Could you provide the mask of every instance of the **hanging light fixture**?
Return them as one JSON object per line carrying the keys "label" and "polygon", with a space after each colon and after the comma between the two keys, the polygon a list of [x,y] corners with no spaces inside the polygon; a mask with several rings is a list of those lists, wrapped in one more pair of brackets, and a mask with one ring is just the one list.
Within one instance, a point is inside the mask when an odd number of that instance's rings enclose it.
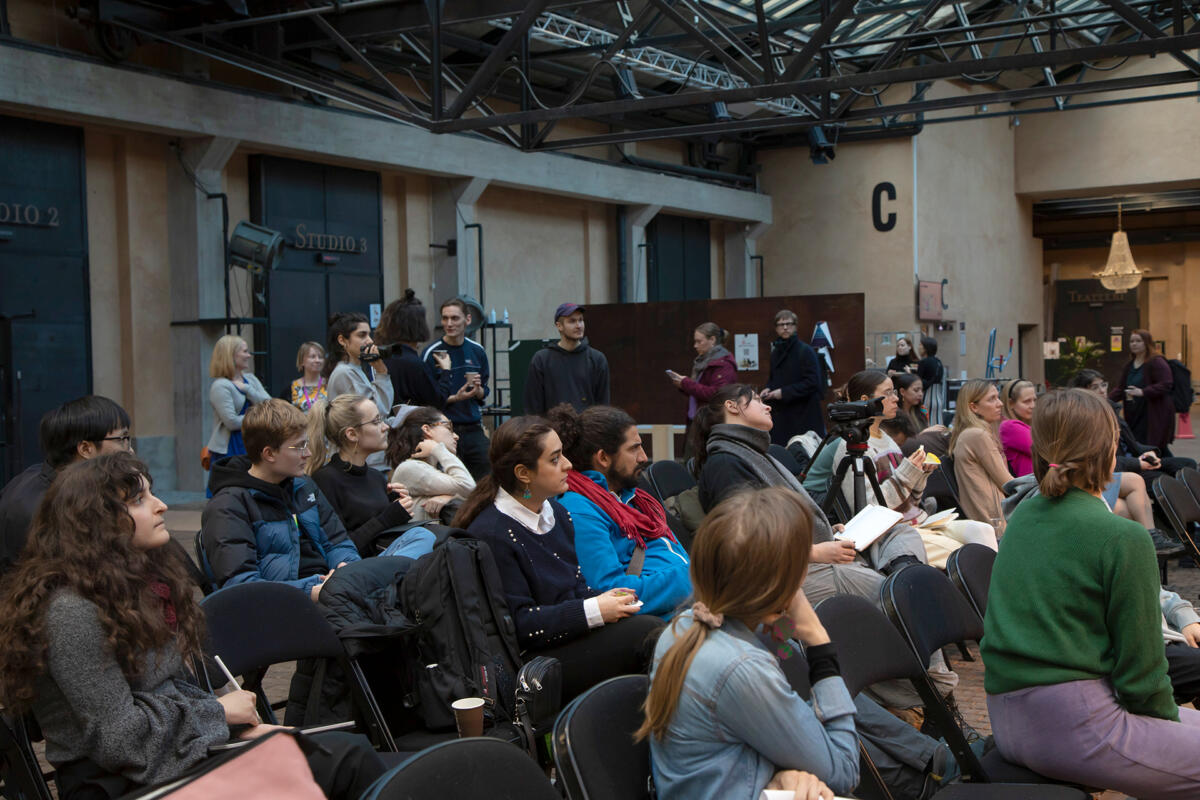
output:
{"label": "hanging light fixture", "polygon": [[1123,292],[1135,288],[1140,282],[1145,271],[1138,268],[1134,262],[1126,233],[1121,228],[1122,207],[1118,203],[1118,230],[1114,233],[1108,258],[1104,270],[1095,274],[1106,289],[1117,292]]}

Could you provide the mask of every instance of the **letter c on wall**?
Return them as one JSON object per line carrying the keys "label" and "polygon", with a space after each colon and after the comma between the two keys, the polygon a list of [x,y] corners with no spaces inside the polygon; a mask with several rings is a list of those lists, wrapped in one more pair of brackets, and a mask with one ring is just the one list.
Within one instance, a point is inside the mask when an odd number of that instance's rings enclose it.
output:
{"label": "letter c on wall", "polygon": [[896,226],[897,216],[894,212],[889,212],[885,219],[882,214],[882,203],[884,194],[888,201],[896,201],[896,188],[891,182],[881,182],[874,187],[872,198],[872,218],[875,229],[881,232],[888,232]]}

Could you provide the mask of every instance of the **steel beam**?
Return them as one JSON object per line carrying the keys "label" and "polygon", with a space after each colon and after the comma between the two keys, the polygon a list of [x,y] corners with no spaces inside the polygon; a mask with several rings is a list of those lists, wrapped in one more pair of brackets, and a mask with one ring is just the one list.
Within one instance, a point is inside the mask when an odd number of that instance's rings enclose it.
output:
{"label": "steel beam", "polygon": [[451,119],[458,119],[475,98],[500,69],[502,63],[508,55],[519,43],[551,0],[530,0],[520,15],[505,33],[501,40],[467,82],[462,91],[446,110],[446,116]]}
{"label": "steel beam", "polygon": [[330,37],[337,47],[351,59],[369,72],[380,86],[390,95],[414,113],[421,113],[415,103],[395,86],[362,52],[347,41],[341,35],[324,17],[317,15],[310,18],[314,23]]}
{"label": "steel beam", "polygon": [[840,92],[882,84],[915,82],[955,77],[967,70],[986,72],[1060,66],[1107,58],[1177,52],[1200,47],[1200,34],[1190,33],[1186,35],[1127,41],[1113,44],[1064,49],[1042,53],[1022,53],[968,62],[941,62],[869,72],[833,76],[764,85],[649,97],[634,101],[620,100],[534,110],[530,112],[501,114],[489,119],[460,119],[433,126],[437,132],[449,132],[584,116],[601,117],[611,115],[668,110],[721,101],[735,103],[795,95],[811,95],[826,91]]}
{"label": "steel beam", "polygon": [[824,18],[809,40],[793,58],[779,80],[784,83],[796,80],[799,76],[802,70],[806,68],[823,45],[827,43],[838,26],[853,9],[858,0],[838,0],[838,2]]}
{"label": "steel beam", "polygon": [[760,77],[749,71],[735,58],[727,53],[725,49],[711,39],[690,20],[670,5],[669,0],[650,0],[655,6],[678,26],[688,32],[694,40],[719,59],[724,66],[731,72],[737,75],[750,84],[760,83]]}
{"label": "steel beam", "polygon": [[[1101,0],[1131,26],[1149,38],[1163,38],[1167,36],[1162,30],[1127,5],[1121,0]],[[1182,52],[1171,52],[1173,57],[1196,75],[1200,75],[1200,62]]]}

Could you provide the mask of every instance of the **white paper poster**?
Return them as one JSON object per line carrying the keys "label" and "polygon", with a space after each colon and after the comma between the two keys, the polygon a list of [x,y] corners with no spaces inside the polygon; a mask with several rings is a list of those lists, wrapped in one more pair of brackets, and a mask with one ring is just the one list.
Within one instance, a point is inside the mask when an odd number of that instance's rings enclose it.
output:
{"label": "white paper poster", "polygon": [[735,334],[735,357],[738,371],[758,371],[759,364],[758,333],[750,334]]}

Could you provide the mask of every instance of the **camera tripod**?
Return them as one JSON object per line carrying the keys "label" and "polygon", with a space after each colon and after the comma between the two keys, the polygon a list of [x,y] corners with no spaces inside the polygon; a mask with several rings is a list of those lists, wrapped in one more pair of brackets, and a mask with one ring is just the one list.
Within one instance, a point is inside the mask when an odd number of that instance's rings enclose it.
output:
{"label": "camera tripod", "polygon": [[871,420],[867,419],[835,427],[818,448],[812,459],[814,464],[823,449],[836,439],[841,438],[846,442],[846,453],[835,468],[829,489],[821,505],[822,511],[828,516],[833,509],[835,502],[842,496],[841,485],[848,471],[853,471],[853,506],[849,511],[846,522],[867,505],[866,489],[869,484],[879,505],[886,505],[876,474],[874,464],[868,457],[867,433]]}

